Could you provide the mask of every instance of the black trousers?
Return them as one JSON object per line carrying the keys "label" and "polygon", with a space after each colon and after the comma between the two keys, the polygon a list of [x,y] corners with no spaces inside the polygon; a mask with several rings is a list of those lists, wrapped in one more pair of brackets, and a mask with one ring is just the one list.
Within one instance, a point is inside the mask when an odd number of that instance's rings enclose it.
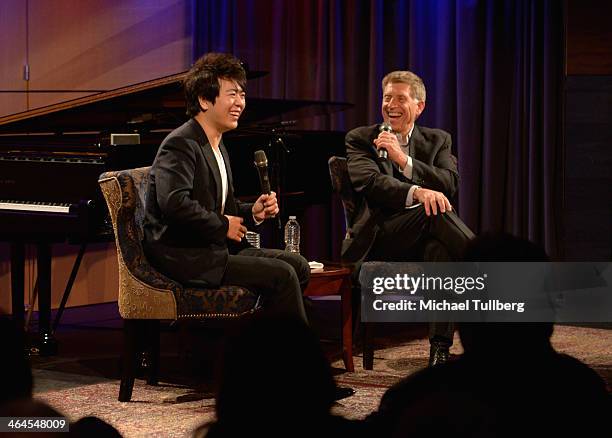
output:
{"label": "black trousers", "polygon": [[310,268],[305,258],[300,255],[281,250],[269,249],[246,248],[241,250],[235,255],[229,255],[227,266],[221,284],[230,284],[245,287],[262,295],[264,309],[272,313],[295,316],[307,322],[303,299],[303,292],[307,285],[310,277]]}
{"label": "black trousers", "polygon": [[[379,229],[374,243],[366,259],[373,260],[408,262],[418,260],[433,262],[456,261],[460,260],[470,240],[475,237],[474,233],[464,224],[454,211],[435,215],[427,216],[424,207],[420,206],[402,211],[384,218],[379,224]],[[452,345],[454,330],[454,323],[446,321],[435,321],[430,323],[429,342],[442,344],[448,346]]]}

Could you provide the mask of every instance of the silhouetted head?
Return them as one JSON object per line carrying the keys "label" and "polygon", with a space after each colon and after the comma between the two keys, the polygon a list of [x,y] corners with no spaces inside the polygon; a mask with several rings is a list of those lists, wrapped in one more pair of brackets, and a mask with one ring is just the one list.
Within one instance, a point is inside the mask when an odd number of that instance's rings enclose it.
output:
{"label": "silhouetted head", "polygon": [[[518,353],[525,350],[542,351],[551,351],[550,338],[553,331],[553,322],[533,323],[507,323],[479,322],[477,323],[460,323],[459,330],[462,343],[467,353],[474,353],[493,354],[496,350],[503,351],[514,351]],[[544,250],[533,242],[504,233],[496,234],[486,233],[471,241],[464,256],[464,260],[470,262],[548,262],[549,258]]]}
{"label": "silhouetted head", "polygon": [[[68,421],[65,416],[42,401],[26,398],[20,399],[0,404],[0,417],[23,418],[23,417],[35,419],[37,417],[50,418],[54,418],[59,421],[64,420]],[[16,433],[3,433],[2,436],[29,437],[27,436],[54,437],[78,436],[80,435],[68,434],[64,432],[30,432],[24,429],[14,431]]]}
{"label": "silhouetted head", "polygon": [[218,391],[216,408],[218,423],[212,428],[227,435],[229,431],[248,430],[252,433],[257,429],[261,431],[279,431],[286,425],[297,428],[308,428],[327,416],[334,399],[335,385],[329,364],[314,333],[301,321],[289,318],[264,316],[256,318],[244,325],[238,334],[228,341],[222,369],[222,376]]}
{"label": "silhouetted head", "polygon": [[484,262],[548,262],[550,259],[542,247],[528,240],[505,233],[484,233],[470,242],[464,255],[464,260],[470,262],[475,262],[479,261]]}
{"label": "silhouetted head", "polygon": [[0,371],[3,377],[0,392],[0,403],[23,398],[30,398],[32,395],[32,377],[31,368],[26,350],[25,332],[14,321],[0,315],[0,339],[2,339],[1,348],[3,352],[0,364]]}
{"label": "silhouetted head", "polygon": [[70,425],[71,436],[81,437],[120,438],[123,436],[115,428],[108,423],[94,416],[88,416],[80,419],[75,423]]}

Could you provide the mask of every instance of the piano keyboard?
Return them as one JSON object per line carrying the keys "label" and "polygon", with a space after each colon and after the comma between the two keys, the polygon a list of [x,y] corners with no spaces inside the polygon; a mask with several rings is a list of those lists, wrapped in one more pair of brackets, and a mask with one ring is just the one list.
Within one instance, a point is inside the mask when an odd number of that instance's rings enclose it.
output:
{"label": "piano keyboard", "polygon": [[0,200],[0,210],[16,210],[20,211],[43,212],[59,213],[68,214],[70,209],[71,204],[65,203],[41,202],[24,201],[4,200]]}

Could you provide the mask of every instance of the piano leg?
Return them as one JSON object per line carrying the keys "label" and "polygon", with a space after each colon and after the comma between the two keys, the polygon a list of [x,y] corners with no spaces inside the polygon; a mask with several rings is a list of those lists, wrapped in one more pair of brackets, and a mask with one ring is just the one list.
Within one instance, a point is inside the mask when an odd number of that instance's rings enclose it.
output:
{"label": "piano leg", "polygon": [[53,355],[57,353],[57,343],[50,328],[51,312],[51,243],[37,243],[38,284],[39,300],[39,355],[44,356]]}
{"label": "piano leg", "polygon": [[84,254],[87,247],[87,243],[82,243],[78,254],[74,264],[67,284],[59,307],[52,327],[52,333],[54,334],[56,331],[58,326],[65,307],[78,272]]}
{"label": "piano leg", "polygon": [[24,279],[25,257],[25,244],[22,242],[12,242],[10,246],[11,264],[11,280],[12,302],[12,317],[22,328],[24,323]]}

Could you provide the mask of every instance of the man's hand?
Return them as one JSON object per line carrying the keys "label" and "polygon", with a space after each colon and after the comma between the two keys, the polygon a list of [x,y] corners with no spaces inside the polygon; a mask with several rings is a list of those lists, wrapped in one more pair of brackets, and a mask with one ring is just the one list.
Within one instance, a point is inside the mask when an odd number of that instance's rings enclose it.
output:
{"label": "man's hand", "polygon": [[452,211],[452,207],[445,195],[443,193],[436,191],[418,187],[413,193],[413,201],[423,203],[427,216],[432,214],[437,215],[438,211],[438,206],[441,213],[445,213],[447,211]]}
{"label": "man's hand", "polygon": [[253,205],[252,209],[252,213],[254,218],[258,223],[266,219],[276,216],[279,212],[278,202],[277,201],[276,194],[273,190],[269,195],[267,194],[262,194]]}
{"label": "man's hand", "polygon": [[239,242],[245,237],[247,231],[246,227],[242,225],[243,219],[240,217],[225,215],[229,220],[229,224],[227,234],[227,238]]}
{"label": "man's hand", "polygon": [[401,168],[399,169],[404,169],[407,164],[407,156],[402,150],[399,144],[397,137],[394,133],[383,131],[379,135],[374,141],[375,146],[379,149],[386,149],[388,154],[388,158],[397,164]]}

